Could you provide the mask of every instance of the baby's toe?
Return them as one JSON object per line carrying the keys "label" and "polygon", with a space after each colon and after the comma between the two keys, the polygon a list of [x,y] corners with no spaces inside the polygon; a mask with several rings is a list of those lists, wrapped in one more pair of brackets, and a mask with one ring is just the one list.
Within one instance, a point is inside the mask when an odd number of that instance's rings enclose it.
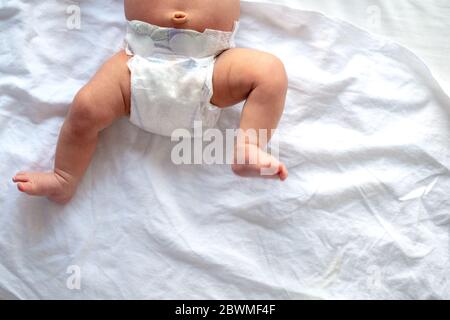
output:
{"label": "baby's toe", "polygon": [[284,164],[280,164],[280,169],[279,176],[282,181],[285,181],[288,177],[288,171],[285,165]]}
{"label": "baby's toe", "polygon": [[20,173],[16,174],[13,178],[13,182],[28,182],[29,180],[29,176],[24,173]]}
{"label": "baby's toe", "polygon": [[31,182],[19,182],[17,186],[19,191],[26,193],[32,193],[33,189],[33,186]]}

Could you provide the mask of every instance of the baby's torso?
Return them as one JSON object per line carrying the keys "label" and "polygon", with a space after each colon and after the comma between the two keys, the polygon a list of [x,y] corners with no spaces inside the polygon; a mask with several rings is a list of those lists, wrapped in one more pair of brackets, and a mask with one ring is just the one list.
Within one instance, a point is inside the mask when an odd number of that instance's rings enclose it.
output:
{"label": "baby's torso", "polygon": [[162,27],[195,30],[202,33],[205,29],[211,29],[229,32],[233,30],[235,21],[239,21],[240,9],[240,0],[146,0],[125,0],[125,13],[128,21],[136,20],[145,22]]}

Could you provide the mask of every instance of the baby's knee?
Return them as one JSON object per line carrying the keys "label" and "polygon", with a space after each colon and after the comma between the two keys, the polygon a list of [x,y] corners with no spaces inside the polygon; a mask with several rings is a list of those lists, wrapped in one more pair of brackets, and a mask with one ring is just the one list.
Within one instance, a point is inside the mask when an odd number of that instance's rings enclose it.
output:
{"label": "baby's knee", "polygon": [[90,93],[88,89],[83,88],[78,92],[73,101],[69,113],[68,118],[68,122],[70,126],[71,131],[78,135],[86,134],[96,128],[98,121],[98,116],[95,111],[95,106]]}
{"label": "baby's knee", "polygon": [[288,84],[288,80],[287,75],[284,64],[279,58],[269,53],[265,53],[261,58],[256,71],[258,82],[259,84],[264,86],[269,92],[276,93],[285,93],[287,89]]}

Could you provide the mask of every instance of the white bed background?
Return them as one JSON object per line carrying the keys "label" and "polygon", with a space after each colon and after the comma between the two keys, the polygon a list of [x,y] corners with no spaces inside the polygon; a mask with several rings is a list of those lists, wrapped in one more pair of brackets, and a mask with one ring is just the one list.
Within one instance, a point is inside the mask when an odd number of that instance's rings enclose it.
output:
{"label": "white bed background", "polygon": [[448,63],[450,54],[450,30],[449,26],[450,6],[448,0],[432,0],[428,1],[406,0],[391,1],[387,0],[266,0],[266,2],[283,4],[302,9],[318,11],[332,17],[344,20],[369,31],[389,38],[411,49],[425,62],[446,92],[450,92],[450,64]]}
{"label": "white bed background", "polygon": [[[102,134],[96,156],[74,200],[65,207],[19,194],[9,178],[20,169],[51,169],[55,144],[66,110],[75,92],[86,82],[104,60],[121,46],[124,29],[121,1],[36,1],[2,0],[0,8],[0,298],[148,298],[179,299],[222,298],[227,299],[280,298],[449,298],[450,148],[450,100],[418,57],[396,44],[316,13],[282,9],[275,5],[243,3],[242,29],[238,37],[238,44],[272,51],[285,61],[291,79],[286,113],[280,126],[281,156],[292,172],[287,183],[242,180],[233,176],[227,166],[174,166],[170,161],[171,144],[166,139],[142,132],[124,119]],[[446,1],[277,0],[297,8],[319,10],[405,44],[425,60],[444,88],[450,88],[449,47],[450,8]],[[66,9],[72,4],[81,7],[81,30],[68,30]],[[240,109],[227,110],[221,120],[220,127],[236,126]]]}

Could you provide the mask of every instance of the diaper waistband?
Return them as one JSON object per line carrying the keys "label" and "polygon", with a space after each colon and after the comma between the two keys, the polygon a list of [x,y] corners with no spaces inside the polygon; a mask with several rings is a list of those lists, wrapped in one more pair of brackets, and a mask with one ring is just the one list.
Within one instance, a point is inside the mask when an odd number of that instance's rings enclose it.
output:
{"label": "diaper waistband", "polygon": [[134,20],[128,22],[127,28],[126,43],[127,50],[129,54],[139,55],[143,57],[151,56],[155,54],[172,54],[197,58],[201,58],[211,56],[215,56],[228,49],[235,47],[235,36],[239,27],[239,22],[235,21],[233,31],[229,32],[220,31],[220,30],[207,29],[203,32],[199,32],[194,30],[171,28],[157,26],[142,21]]}

